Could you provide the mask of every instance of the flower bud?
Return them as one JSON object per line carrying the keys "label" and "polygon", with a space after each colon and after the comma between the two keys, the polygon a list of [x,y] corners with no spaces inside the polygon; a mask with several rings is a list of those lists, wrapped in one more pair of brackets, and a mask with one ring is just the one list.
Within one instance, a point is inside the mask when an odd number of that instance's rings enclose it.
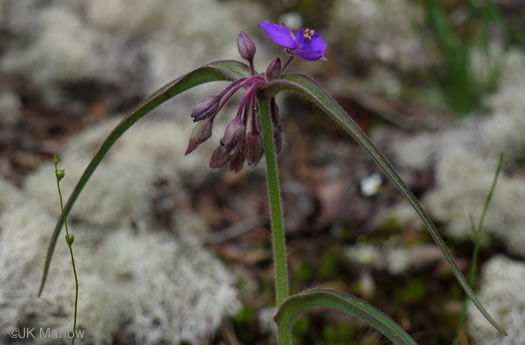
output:
{"label": "flower bud", "polygon": [[260,133],[250,132],[246,137],[246,158],[249,165],[255,165],[259,162],[263,155],[264,151],[262,139]]}
{"label": "flower bud", "polygon": [[58,180],[59,181],[60,181],[64,178],[65,174],[65,170],[63,169],[56,169],[56,176]]}
{"label": "flower bud", "polygon": [[185,153],[187,155],[196,149],[200,144],[204,142],[211,137],[212,133],[213,123],[213,118],[211,118],[198,123],[194,128],[191,135],[189,140],[189,144]]}
{"label": "flower bud", "polygon": [[66,234],[65,237],[67,243],[70,247],[73,244],[74,240],[75,239],[73,234]]}
{"label": "flower bud", "polygon": [[245,160],[246,154],[245,149],[245,145],[244,140],[240,145],[239,149],[236,152],[233,156],[229,163],[229,170],[235,172],[237,172],[241,170],[243,166]]}
{"label": "flower bud", "polygon": [[240,33],[237,41],[239,53],[240,53],[241,57],[249,61],[252,61],[256,51],[256,47],[252,39],[243,32],[241,31]]}
{"label": "flower bud", "polygon": [[209,167],[212,168],[221,168],[225,166],[232,158],[232,157],[227,154],[226,151],[222,145],[219,145],[214,151],[210,160]]}
{"label": "flower bud", "polygon": [[239,146],[244,140],[246,128],[242,122],[240,117],[236,117],[230,123],[227,127],[225,131],[224,140],[224,148],[228,154],[232,154]]}
{"label": "flower bud", "polygon": [[281,73],[281,61],[279,57],[276,57],[268,66],[266,72],[266,76],[269,81],[279,78]]}
{"label": "flower bud", "polygon": [[61,159],[59,155],[55,153],[53,159],[55,164],[58,164],[61,160]]}
{"label": "flower bud", "polygon": [[206,96],[198,101],[194,107],[191,116],[195,122],[207,119],[217,114],[220,109],[220,104],[221,98],[218,96]]}

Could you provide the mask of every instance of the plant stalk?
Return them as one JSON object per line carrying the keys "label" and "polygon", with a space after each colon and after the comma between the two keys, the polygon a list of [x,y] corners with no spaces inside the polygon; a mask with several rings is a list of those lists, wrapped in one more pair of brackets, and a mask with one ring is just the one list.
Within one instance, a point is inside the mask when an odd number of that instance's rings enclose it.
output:
{"label": "plant stalk", "polygon": [[[60,201],[60,205],[62,214],[64,221],[66,232],[66,242],[69,248],[74,276],[75,282],[75,295],[74,312],[74,316],[73,335],[71,341],[71,345],[74,345],[76,337],[77,314],[78,306],[78,300],[79,286],[78,279],[74,257],[72,246],[72,242],[68,241],[70,235],[68,227],[67,217],[64,208],[63,199],[61,190],[60,185],[60,180],[57,175],[57,187]],[[57,167],[58,161],[55,161],[55,171],[57,171]]]}
{"label": "plant stalk", "polygon": [[258,103],[260,108],[263,137],[264,150],[266,159],[267,176],[271,217],[272,239],[273,251],[275,270],[276,298],[276,304],[278,308],[285,300],[288,296],[288,283],[287,262],[284,227],[282,212],[280,190],[277,160],[274,142],[271,116],[270,111],[270,101],[262,98],[258,98]]}

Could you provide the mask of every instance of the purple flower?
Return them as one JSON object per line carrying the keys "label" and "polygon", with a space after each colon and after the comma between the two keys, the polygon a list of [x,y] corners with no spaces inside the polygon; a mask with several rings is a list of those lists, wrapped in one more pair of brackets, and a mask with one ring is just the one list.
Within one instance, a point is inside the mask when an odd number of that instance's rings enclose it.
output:
{"label": "purple flower", "polygon": [[315,61],[324,58],[324,53],[326,49],[326,44],[322,39],[320,33],[316,33],[314,30],[308,29],[300,29],[295,36],[285,25],[281,25],[273,24],[267,21],[263,24],[258,24],[272,40],[277,44],[292,50],[295,50],[295,54],[306,60]]}

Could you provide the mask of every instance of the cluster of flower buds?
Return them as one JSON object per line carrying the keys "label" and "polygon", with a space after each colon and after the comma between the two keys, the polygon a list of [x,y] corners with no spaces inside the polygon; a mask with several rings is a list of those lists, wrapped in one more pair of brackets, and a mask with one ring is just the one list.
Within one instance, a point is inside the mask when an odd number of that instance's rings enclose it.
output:
{"label": "cluster of flower buds", "polygon": [[[265,73],[259,74],[255,72],[253,61],[256,51],[255,43],[243,32],[240,33],[237,42],[239,52],[242,58],[249,62],[251,77],[236,79],[218,95],[203,97],[195,106],[191,115],[194,122],[198,122],[191,135],[188,147],[185,154],[188,155],[202,143],[210,138],[212,134],[213,122],[219,112],[235,93],[242,88],[247,89],[240,103],[237,114],[227,127],[223,138],[211,157],[210,168],[221,168],[226,166],[233,171],[239,171],[243,166],[246,160],[250,166],[258,163],[264,154],[264,150],[260,115],[257,108],[256,93],[271,80],[278,79],[291,63],[295,56],[311,61],[320,60],[325,60],[324,54],[327,44],[322,40],[321,34],[309,29],[301,29],[294,35],[284,24],[278,25],[267,21],[259,26],[275,43],[286,48],[286,52],[290,55],[283,65],[280,58],[276,57],[267,68]],[[282,146],[282,127],[280,122],[279,111],[274,98],[270,102],[271,117],[274,143],[276,152],[280,153]]]}
{"label": "cluster of flower buds", "polygon": [[[210,168],[221,168],[227,166],[232,171],[238,171],[243,167],[245,160],[250,165],[255,165],[260,161],[264,153],[264,149],[260,116],[257,105],[256,96],[257,91],[269,81],[280,76],[281,70],[281,62],[279,58],[274,59],[264,74],[256,74],[253,65],[253,60],[256,49],[254,42],[242,31],[237,42],[240,55],[250,63],[251,77],[241,78],[234,81],[218,95],[204,97],[196,103],[191,115],[193,121],[197,123],[190,137],[189,144],[185,154],[188,155],[200,145],[211,137],[215,117],[236,92],[243,88],[247,89],[241,101],[236,115],[226,128],[224,135],[211,157]],[[282,129],[280,124],[277,105],[272,98],[271,107],[274,139],[278,153],[282,145],[281,134]]]}

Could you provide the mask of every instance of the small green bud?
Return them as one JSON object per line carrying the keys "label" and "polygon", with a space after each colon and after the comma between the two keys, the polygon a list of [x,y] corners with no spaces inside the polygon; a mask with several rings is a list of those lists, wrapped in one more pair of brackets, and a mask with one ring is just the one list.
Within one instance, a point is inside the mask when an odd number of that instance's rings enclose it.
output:
{"label": "small green bud", "polygon": [[58,180],[59,181],[60,181],[64,178],[65,174],[65,169],[56,169],[56,176]]}
{"label": "small green bud", "polygon": [[54,156],[53,160],[54,160],[55,165],[59,163],[60,161],[61,160],[59,155],[55,153]]}
{"label": "small green bud", "polygon": [[66,234],[65,237],[67,243],[70,247],[73,244],[74,240],[74,235],[72,234]]}

